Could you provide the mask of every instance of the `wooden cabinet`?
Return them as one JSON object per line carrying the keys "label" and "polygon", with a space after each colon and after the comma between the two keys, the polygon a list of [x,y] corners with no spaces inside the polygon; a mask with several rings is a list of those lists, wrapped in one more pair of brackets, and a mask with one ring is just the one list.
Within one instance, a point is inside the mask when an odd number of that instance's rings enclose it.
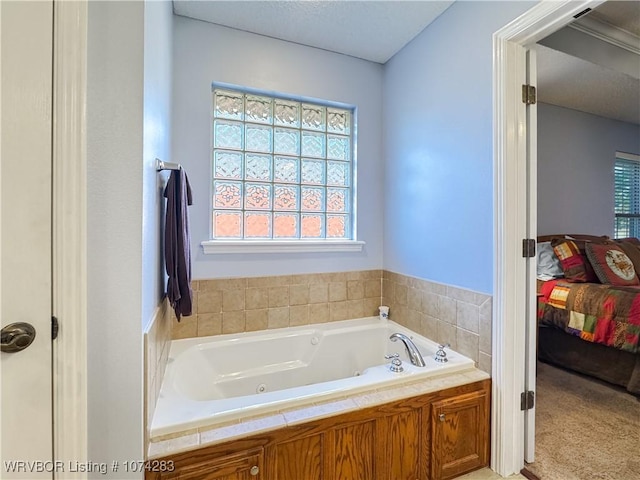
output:
{"label": "wooden cabinet", "polygon": [[216,458],[210,458],[207,456],[194,455],[194,461],[188,465],[179,466],[172,471],[166,471],[159,474],[158,479],[164,480],[260,480],[265,478],[263,474],[263,448],[241,451],[233,454]]}
{"label": "wooden cabinet", "polygon": [[487,465],[489,457],[489,407],[490,381],[486,380],[441,391],[405,399],[336,416],[290,426],[262,434],[169,456],[161,460],[172,461],[176,471],[161,473],[147,472],[146,478],[156,480],[182,479],[193,480],[444,480]]}
{"label": "wooden cabinet", "polygon": [[431,474],[434,479],[449,479],[488,464],[489,447],[488,436],[489,431],[488,418],[489,405],[487,392],[480,391],[454,397],[433,403],[431,419],[432,423],[432,450]]}
{"label": "wooden cabinet", "polygon": [[423,479],[424,475],[423,471],[427,463],[421,464],[423,460],[421,453],[423,446],[422,435],[424,430],[428,434],[428,425],[424,424],[423,420],[422,408],[406,412],[389,415],[378,421],[379,431],[378,443],[379,447],[379,456],[378,460],[379,470],[379,478],[387,480],[403,479],[410,480]]}
{"label": "wooden cabinet", "polygon": [[325,471],[331,468],[327,463],[327,433],[318,433],[288,441],[284,440],[277,443],[267,450],[270,457],[268,478],[283,478],[317,480],[323,480]]}

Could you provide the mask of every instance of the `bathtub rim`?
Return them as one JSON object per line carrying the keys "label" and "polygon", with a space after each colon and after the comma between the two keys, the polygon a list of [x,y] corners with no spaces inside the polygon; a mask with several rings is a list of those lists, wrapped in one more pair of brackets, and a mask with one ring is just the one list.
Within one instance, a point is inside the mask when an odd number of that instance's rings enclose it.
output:
{"label": "bathtub rim", "polygon": [[480,388],[481,384],[491,380],[491,375],[477,368],[467,371],[444,376],[435,382],[416,382],[395,388],[381,389],[375,392],[356,395],[346,399],[336,399],[321,403],[303,406],[280,412],[275,412],[224,424],[185,431],[159,438],[149,439],[146,450],[147,459],[156,459],[237,441],[261,435],[267,435],[272,431],[320,421],[354,411],[378,407],[407,400],[463,387]]}
{"label": "bathtub rim", "polygon": [[[410,338],[419,337],[421,343],[425,343],[435,351],[438,347],[438,343],[391,320],[381,320],[376,316],[332,322],[321,323],[275,329],[172,340],[170,345],[168,365],[162,383],[153,417],[148,429],[151,440],[168,437],[184,431],[194,431],[198,429],[209,429],[222,425],[241,421],[245,418],[252,418],[331,401],[335,399],[342,399],[403,385],[434,379],[447,375],[466,372],[476,368],[475,361],[454,350],[448,350],[450,356],[455,358],[459,361],[438,366],[436,370],[421,371],[420,367],[416,367],[406,362],[404,364],[405,372],[389,377],[384,381],[355,386],[336,388],[318,393],[310,393],[300,397],[282,399],[271,403],[245,406],[203,418],[187,419],[180,423],[175,422],[167,424],[155,425],[160,406],[165,410],[167,401],[176,400],[177,391],[169,389],[172,394],[168,399],[164,399],[166,379],[171,379],[170,363],[182,353],[193,347],[197,347],[202,344],[232,344],[249,340],[254,337],[271,338],[294,335],[299,332],[338,329],[355,330],[368,328],[375,326],[391,327],[396,331],[407,334]],[[181,408],[189,410],[189,405],[196,409],[200,403],[214,402],[223,400],[193,400],[182,398]],[[353,376],[352,377],[320,383],[325,385],[343,381],[353,380]],[[388,363],[382,363],[374,368],[386,368]],[[293,387],[282,391],[292,391],[302,387]],[[232,399],[256,397],[254,394]],[[404,350],[404,346],[400,343],[397,350]]]}

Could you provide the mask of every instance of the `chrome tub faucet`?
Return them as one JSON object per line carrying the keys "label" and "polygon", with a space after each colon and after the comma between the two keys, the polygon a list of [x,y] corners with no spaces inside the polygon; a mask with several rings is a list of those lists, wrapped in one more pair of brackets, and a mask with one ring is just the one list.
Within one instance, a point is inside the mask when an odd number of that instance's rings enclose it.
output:
{"label": "chrome tub faucet", "polygon": [[421,354],[416,346],[410,338],[405,335],[401,333],[394,333],[390,336],[390,340],[395,342],[399,339],[404,343],[407,353],[412,364],[419,367],[425,367],[425,362]]}

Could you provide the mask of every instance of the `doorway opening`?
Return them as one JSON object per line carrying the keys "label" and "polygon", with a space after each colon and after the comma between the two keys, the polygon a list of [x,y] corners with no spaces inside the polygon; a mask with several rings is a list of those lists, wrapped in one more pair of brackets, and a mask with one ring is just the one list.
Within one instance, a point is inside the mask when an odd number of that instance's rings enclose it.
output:
{"label": "doorway opening", "polygon": [[[536,317],[532,315],[533,308],[527,293],[535,278],[535,269],[531,259],[523,256],[522,243],[535,228],[530,228],[536,215],[529,216],[528,193],[530,188],[529,163],[532,149],[535,155],[536,139],[535,127],[529,122],[527,107],[522,101],[522,86],[527,84],[527,52],[533,44],[573,21],[575,16],[602,3],[602,1],[542,2],[494,34],[494,193],[495,238],[494,243],[494,293],[493,332],[494,358],[492,372],[493,383],[492,428],[492,468],[505,477],[524,468],[525,457],[532,458],[535,421],[535,410],[521,411],[520,396],[528,390],[535,392],[535,355],[527,355],[527,351],[535,351],[535,333],[530,334]],[[527,386],[524,372],[528,372],[530,381]],[[528,312],[528,320],[523,320],[523,312]]]}

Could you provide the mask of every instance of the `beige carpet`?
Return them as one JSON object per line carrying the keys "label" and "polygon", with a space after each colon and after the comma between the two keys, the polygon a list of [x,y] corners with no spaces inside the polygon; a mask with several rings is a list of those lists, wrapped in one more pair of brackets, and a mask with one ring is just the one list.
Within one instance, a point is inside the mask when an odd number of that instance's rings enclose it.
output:
{"label": "beige carpet", "polygon": [[622,389],[538,362],[536,417],[536,461],[526,467],[543,480],[640,480],[640,400]]}

